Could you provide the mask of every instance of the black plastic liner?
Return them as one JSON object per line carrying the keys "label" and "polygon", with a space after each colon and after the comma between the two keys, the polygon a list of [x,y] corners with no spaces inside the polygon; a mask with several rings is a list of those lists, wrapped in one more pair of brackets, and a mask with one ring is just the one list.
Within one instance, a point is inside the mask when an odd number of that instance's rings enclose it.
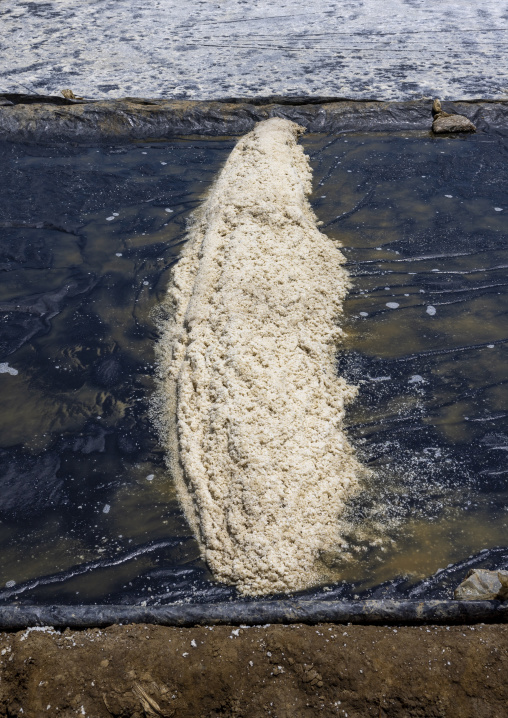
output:
{"label": "black plastic liner", "polygon": [[[214,583],[179,508],[166,473],[162,453],[146,413],[152,389],[154,328],[149,316],[166,289],[168,273],[185,239],[185,223],[234,145],[232,137],[118,143],[32,142],[38,123],[26,143],[1,142],[0,282],[0,406],[0,533],[3,563],[0,602],[32,610],[33,604],[104,605],[125,609],[147,602],[150,611],[170,602],[176,612],[189,601],[248,613],[269,600],[242,600],[232,587]],[[408,600],[446,601],[471,567],[508,568],[507,532],[502,530],[508,437],[505,316],[507,249],[507,140],[502,131],[483,131],[456,139],[430,136],[430,103],[406,103],[426,131],[303,135],[302,141],[314,168],[315,186],[312,203],[327,232],[341,241],[355,285],[346,304],[350,350],[339,353],[339,371],[361,389],[348,414],[350,436],[381,482],[351,508],[351,518],[392,521],[399,546],[407,520],[420,519],[409,553],[430,557],[427,564],[404,564],[405,549],[382,554],[375,546],[360,554],[353,571],[333,584],[292,596],[272,596],[269,605],[350,604],[353,598],[402,605]],[[399,103],[335,103],[338,119],[374,116],[396,128]],[[279,104],[269,110],[299,112],[318,121],[320,104]],[[244,104],[213,103],[216,117],[234,118]],[[198,103],[179,103],[185,121],[200,118]],[[0,123],[4,112],[54,106],[38,103],[0,106]],[[440,534],[443,510],[456,506],[455,522]],[[57,112],[102,105],[97,103],[76,104],[62,99]],[[503,103],[483,103],[480,112],[505,112]],[[250,103],[245,122],[268,106]],[[153,105],[124,101],[142,113]],[[462,411],[452,414],[459,398]]]}
{"label": "black plastic liner", "polygon": [[[111,101],[74,101],[59,97],[35,97],[31,95],[0,94],[0,139],[5,139],[41,142],[63,139],[74,141],[114,141],[129,139],[153,139],[178,135],[196,135],[207,136],[240,135],[250,131],[256,122],[275,116],[293,120],[311,132],[332,133],[351,131],[377,131],[430,130],[432,123],[432,99],[406,102],[355,101],[333,98],[287,98],[273,97],[248,100],[227,99],[223,101],[187,101],[128,98]],[[465,115],[481,130],[504,128],[508,126],[508,102],[487,101],[443,102],[443,111]]]}
{"label": "black plastic liner", "polygon": [[314,624],[328,622],[344,624],[383,625],[461,624],[466,625],[478,623],[503,623],[508,621],[508,603],[503,604],[498,601],[472,601],[468,602],[448,601],[377,601],[368,600],[348,602],[326,601],[315,602],[311,601],[292,602],[278,601],[247,603],[194,604],[152,607],[107,605],[87,606],[6,606],[0,607],[0,630],[18,630],[29,627],[42,626],[78,629],[109,626],[115,624],[150,624],[181,627],[200,625],[258,625],[299,623]]}

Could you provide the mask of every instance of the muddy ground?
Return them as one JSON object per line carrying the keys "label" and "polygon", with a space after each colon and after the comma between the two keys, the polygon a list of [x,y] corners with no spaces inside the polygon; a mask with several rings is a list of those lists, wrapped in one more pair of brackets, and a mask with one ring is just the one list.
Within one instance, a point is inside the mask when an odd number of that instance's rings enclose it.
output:
{"label": "muddy ground", "polygon": [[0,716],[88,716],[92,718],[174,716],[181,718],[251,717],[266,716],[285,718],[320,716],[404,718],[417,717],[503,718],[508,715],[508,625],[484,625],[449,627],[385,627],[320,624],[316,626],[299,625],[234,628],[229,626],[178,628],[137,625],[90,630],[57,632],[47,627],[0,635],[1,680],[0,685]]}

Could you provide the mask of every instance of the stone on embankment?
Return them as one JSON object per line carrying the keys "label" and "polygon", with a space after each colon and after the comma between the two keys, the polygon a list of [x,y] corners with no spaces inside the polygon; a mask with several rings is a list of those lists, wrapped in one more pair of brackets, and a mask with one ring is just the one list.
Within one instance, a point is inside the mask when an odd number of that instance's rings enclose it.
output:
{"label": "stone on embankment", "polygon": [[508,599],[508,571],[494,571],[482,569],[472,569],[468,574],[465,579],[457,588],[454,593],[455,600],[504,600]]}

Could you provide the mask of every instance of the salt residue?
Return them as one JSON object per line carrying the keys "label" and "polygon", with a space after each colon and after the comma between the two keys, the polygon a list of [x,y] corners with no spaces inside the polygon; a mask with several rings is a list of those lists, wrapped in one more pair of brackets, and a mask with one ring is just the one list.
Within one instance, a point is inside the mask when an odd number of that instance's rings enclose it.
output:
{"label": "salt residue", "polygon": [[302,129],[288,120],[271,119],[257,125],[254,130],[239,141],[198,212],[180,260],[175,266],[160,321],[161,337],[158,346],[159,386],[155,411],[185,513],[201,545],[203,554],[217,579],[237,586],[242,593],[251,595],[301,589],[323,580],[318,561],[320,552],[341,547],[338,516],[358,483],[359,465],[341,429],[345,403],[354,396],[356,390],[335,374],[335,350],[343,331],[336,325],[349,284],[344,258],[332,241],[317,229],[315,217],[306,198],[311,190],[311,172],[306,156],[296,140]]}

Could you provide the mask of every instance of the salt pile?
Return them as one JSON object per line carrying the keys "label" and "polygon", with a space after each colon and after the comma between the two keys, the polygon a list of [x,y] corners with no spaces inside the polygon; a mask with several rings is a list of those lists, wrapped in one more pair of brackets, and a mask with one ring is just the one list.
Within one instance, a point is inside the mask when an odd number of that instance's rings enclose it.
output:
{"label": "salt pile", "polygon": [[159,388],[154,411],[186,516],[201,545],[203,555],[217,580],[236,585],[241,593],[255,595],[301,589],[323,580],[320,552],[341,549],[339,518],[346,499],[357,489],[360,466],[342,430],[345,404],[355,395],[355,389],[336,375],[335,352],[343,332],[337,324],[349,283],[343,257],[333,242],[319,231],[308,201],[312,176],[308,160],[296,139],[303,129],[290,121],[274,118],[261,123],[239,141],[196,215],[183,254],[174,269],[160,320],[161,337],[158,344]]}

